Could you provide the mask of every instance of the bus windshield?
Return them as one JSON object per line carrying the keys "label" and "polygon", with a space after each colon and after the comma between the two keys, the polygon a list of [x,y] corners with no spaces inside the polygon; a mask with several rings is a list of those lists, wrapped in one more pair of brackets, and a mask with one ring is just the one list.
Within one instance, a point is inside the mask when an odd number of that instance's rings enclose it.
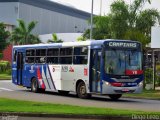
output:
{"label": "bus windshield", "polygon": [[141,56],[142,56],[140,51],[130,50],[120,50],[112,49],[108,51],[105,51],[105,70],[107,74],[118,75],[130,75],[141,74],[142,70],[142,63]]}

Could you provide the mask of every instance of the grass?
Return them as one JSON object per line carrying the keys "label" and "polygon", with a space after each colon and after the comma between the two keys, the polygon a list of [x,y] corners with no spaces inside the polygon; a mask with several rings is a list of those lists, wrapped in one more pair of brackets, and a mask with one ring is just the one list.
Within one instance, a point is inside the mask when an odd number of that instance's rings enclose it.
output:
{"label": "grass", "polygon": [[11,75],[5,74],[1,74],[0,72],[0,80],[11,80]]}
{"label": "grass", "polygon": [[0,98],[0,112],[20,112],[39,113],[56,114],[62,114],[85,115],[103,115],[110,116],[108,115],[115,116],[130,116],[134,114],[140,114],[155,115],[160,115],[160,112],[147,112],[141,111],[127,110],[117,109],[105,108],[87,107],[74,106],[70,105],[54,104],[38,102],[24,101],[9,99],[4,98]]}
{"label": "grass", "polygon": [[122,96],[126,97],[135,98],[140,98],[153,99],[160,100],[160,90],[145,90],[140,94],[125,94]]}

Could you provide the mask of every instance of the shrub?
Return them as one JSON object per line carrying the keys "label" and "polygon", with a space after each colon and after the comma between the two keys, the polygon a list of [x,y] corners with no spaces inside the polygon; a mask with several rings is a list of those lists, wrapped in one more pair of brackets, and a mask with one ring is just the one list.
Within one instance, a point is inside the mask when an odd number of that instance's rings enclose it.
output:
{"label": "shrub", "polygon": [[12,71],[11,69],[8,69],[5,73],[9,75],[11,75]]}
{"label": "shrub", "polygon": [[160,65],[156,65],[156,85],[159,86],[160,86]]}
{"label": "shrub", "polygon": [[156,77],[156,84],[155,82],[156,86],[160,86],[160,76],[158,74]]}
{"label": "shrub", "polygon": [[0,53],[0,59],[4,58],[3,57],[3,53]]}
{"label": "shrub", "polygon": [[[153,69],[151,68],[147,68],[145,71],[145,75],[144,73],[145,77],[145,84],[152,84],[153,82]],[[160,86],[160,65],[157,65],[156,68],[155,80],[155,84],[156,86]]]}
{"label": "shrub", "polygon": [[145,75],[144,73],[145,77],[145,84],[150,84],[154,82],[152,80],[153,76],[153,72],[152,68],[147,68],[145,71]]}
{"label": "shrub", "polygon": [[156,65],[156,71],[160,72],[160,65]]}
{"label": "shrub", "polygon": [[11,69],[11,66],[9,62],[7,61],[0,61],[0,73],[4,73],[8,70]]}

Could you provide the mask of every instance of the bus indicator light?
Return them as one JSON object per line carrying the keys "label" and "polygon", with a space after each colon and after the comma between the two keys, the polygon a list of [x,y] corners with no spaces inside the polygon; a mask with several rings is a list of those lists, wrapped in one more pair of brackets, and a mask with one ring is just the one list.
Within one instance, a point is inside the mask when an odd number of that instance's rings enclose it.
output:
{"label": "bus indicator light", "polygon": [[84,68],[84,76],[87,76],[88,74],[88,69],[86,68]]}

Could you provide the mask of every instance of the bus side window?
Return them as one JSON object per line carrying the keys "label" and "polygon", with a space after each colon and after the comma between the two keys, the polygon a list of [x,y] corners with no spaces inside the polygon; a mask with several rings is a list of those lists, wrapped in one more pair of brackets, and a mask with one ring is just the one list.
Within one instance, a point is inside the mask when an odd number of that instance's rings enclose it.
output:
{"label": "bus side window", "polygon": [[28,63],[34,63],[35,59],[35,50],[33,49],[29,49],[31,50],[26,50],[26,55],[25,62]]}
{"label": "bus side window", "polygon": [[37,49],[36,52],[36,63],[45,63],[46,61],[46,49]]}
{"label": "bus side window", "polygon": [[69,48],[62,48],[60,49],[60,53],[59,60],[60,64],[72,64],[72,58],[73,48],[71,47]]}
{"label": "bus side window", "polygon": [[49,48],[47,51],[47,63],[52,64],[58,64],[59,48]]}
{"label": "bus side window", "polygon": [[14,65],[17,60],[16,57],[17,59],[17,52],[18,51],[14,50],[14,54],[13,59]]}
{"label": "bus side window", "polygon": [[88,48],[86,47],[76,47],[74,48],[74,52],[73,63],[76,64],[87,64],[88,60]]}

